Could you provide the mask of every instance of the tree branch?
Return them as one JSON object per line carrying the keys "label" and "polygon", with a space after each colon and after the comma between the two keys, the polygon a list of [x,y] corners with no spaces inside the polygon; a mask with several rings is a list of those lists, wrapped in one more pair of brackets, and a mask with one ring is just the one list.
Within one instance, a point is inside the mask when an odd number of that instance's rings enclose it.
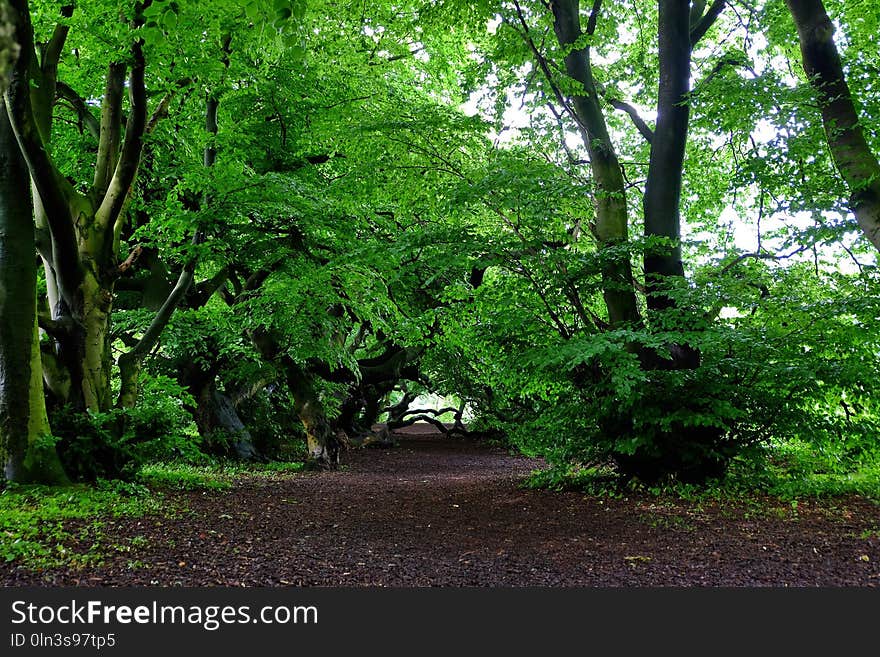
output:
{"label": "tree branch", "polygon": [[586,30],[586,34],[592,36],[595,31],[599,14],[601,9],[602,0],[594,0],[593,5],[588,20]]}
{"label": "tree branch", "polygon": [[690,31],[691,49],[695,46],[714,23],[726,6],[726,0],[714,0],[705,15],[697,21]]}
{"label": "tree branch", "polygon": [[83,98],[71,87],[65,83],[58,81],[56,84],[56,98],[63,99],[67,101],[77,115],[82,127],[85,127],[88,131],[95,139],[100,140],[100,123],[94,116]]}
{"label": "tree branch", "polygon": [[230,270],[228,266],[220,269],[214,276],[195,285],[193,294],[194,298],[187,306],[191,308],[202,308],[216,292],[229,280]]}
{"label": "tree branch", "polygon": [[459,409],[455,407],[445,407],[439,410],[435,409],[422,409],[408,410],[399,415],[401,419],[407,416],[416,415],[430,415],[437,417],[449,412],[448,413],[458,414]]}
{"label": "tree branch", "polygon": [[140,245],[136,245],[132,250],[126,259],[126,260],[119,264],[114,273],[117,276],[123,276],[137,261],[143,252],[143,247]]}
{"label": "tree branch", "polygon": [[652,143],[654,133],[644,120],[640,116],[635,108],[626,102],[615,99],[609,99],[608,101],[611,106],[618,110],[626,112],[630,117],[635,126],[648,143]]}
{"label": "tree branch", "polygon": [[38,326],[49,335],[56,339],[62,339],[70,335],[75,327],[75,323],[72,317],[65,315],[58,319],[53,319],[50,312],[42,311],[38,313]]}
{"label": "tree branch", "polygon": [[386,424],[390,430],[403,428],[419,422],[424,422],[430,424],[436,428],[443,434],[447,435],[449,431],[445,424],[435,418],[428,415],[418,415],[405,420],[394,421],[390,421]]}
{"label": "tree branch", "polygon": [[33,29],[27,0],[11,0],[10,4],[19,16],[15,39],[23,46],[13,74],[12,84],[5,95],[5,104],[17,141],[25,159],[35,188],[46,211],[51,238],[55,267],[61,294],[70,307],[74,306],[78,287],[82,277],[78,253],[76,234],[71,219],[71,206],[76,204],[79,196],[70,184],[58,170],[47,150],[39,131],[31,99],[30,86],[30,71],[34,62]]}
{"label": "tree branch", "polygon": [[[121,408],[133,407],[137,397],[137,379],[141,364],[157,344],[162,332],[169,322],[174,312],[183,300],[193,281],[195,268],[199,257],[193,257],[182,269],[175,285],[153,319],[142,337],[132,349],[119,357],[118,362],[120,370],[121,386],[117,406]],[[193,237],[191,244],[196,247],[204,241],[204,233],[198,230]]]}
{"label": "tree branch", "polygon": [[[210,134],[216,138],[218,131],[217,115],[219,104],[219,96],[215,91],[208,93],[206,104],[205,125],[205,130]],[[208,168],[212,167],[216,160],[217,151],[215,142],[211,140],[205,148],[203,156],[204,166]],[[226,34],[223,38],[221,47],[223,54],[221,61],[227,71],[230,63],[229,57],[231,50],[231,34]]]}
{"label": "tree branch", "polygon": [[[530,30],[526,21],[518,0],[514,0],[518,18],[523,29],[522,36],[524,40],[534,55],[557,101],[576,124],[585,144],[590,143],[588,131],[578,115],[572,108],[562,93],[558,85],[554,82],[554,78],[546,59],[538,49],[531,36]],[[597,0],[596,4],[600,5],[602,0]]]}
{"label": "tree branch", "polygon": [[[40,69],[42,73],[54,80],[57,74],[57,68],[69,31],[69,26],[60,23],[55,26],[52,36],[42,52],[42,60],[40,63]],[[69,18],[73,15],[74,8],[73,4],[61,6],[61,13],[63,18]]]}
{"label": "tree branch", "polygon": [[258,290],[270,275],[278,270],[285,261],[287,257],[279,257],[251,274],[244,283],[242,293],[246,294]]}
{"label": "tree branch", "polygon": [[125,78],[127,67],[122,63],[114,62],[109,64],[106,76],[105,89],[102,102],[99,141],[99,148],[94,172],[93,193],[95,198],[102,198],[107,192],[117,165],[122,128],[122,107],[124,94]]}
{"label": "tree branch", "polygon": [[[150,325],[138,343],[127,355],[131,358],[142,358],[149,354],[158,341],[162,331],[169,321],[173,313],[187,293],[194,278],[194,272],[199,257],[193,257],[182,269],[176,283],[163,304],[154,317]],[[205,240],[204,232],[197,231],[191,241],[191,245],[196,248]]]}
{"label": "tree branch", "polygon": [[191,78],[182,78],[175,82],[176,88],[171,90],[164,94],[162,98],[150,116],[145,129],[145,134],[153,134],[160,120],[168,116],[170,104],[177,92],[191,85],[193,81]]}
{"label": "tree branch", "polygon": [[112,229],[124,206],[127,196],[136,176],[143,147],[143,138],[147,120],[146,113],[145,66],[141,39],[136,39],[132,45],[131,52],[133,61],[129,79],[129,92],[131,103],[131,110],[127,121],[122,151],[106,192],[96,214],[96,223],[100,226]]}

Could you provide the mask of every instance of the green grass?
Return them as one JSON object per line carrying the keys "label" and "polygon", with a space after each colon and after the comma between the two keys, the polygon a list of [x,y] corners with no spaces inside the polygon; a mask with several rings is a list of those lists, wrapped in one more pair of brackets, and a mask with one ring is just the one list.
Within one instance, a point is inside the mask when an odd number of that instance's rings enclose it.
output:
{"label": "green grass", "polygon": [[159,512],[162,507],[161,497],[156,495],[128,494],[107,486],[103,488],[83,486],[57,487],[8,485],[0,494],[0,559],[7,562],[15,561],[33,569],[47,568],[61,565],[81,566],[99,563],[114,547],[106,532],[108,522],[115,518],[127,516],[140,516]]}
{"label": "green grass", "polygon": [[559,466],[533,471],[523,484],[524,487],[534,489],[547,489],[557,491],[575,491],[588,492],[593,494],[612,497],[622,493],[622,488],[612,470],[604,468],[573,466],[566,467]]}
{"label": "green grass", "polygon": [[142,467],[137,476],[137,480],[152,488],[176,490],[226,490],[232,487],[232,479],[217,472],[216,466],[193,465],[173,462],[163,463],[148,464]]}
{"label": "green grass", "polygon": [[794,502],[800,499],[825,498],[856,495],[880,502],[880,458],[867,459],[846,466],[797,451],[780,453],[761,464],[753,461],[735,461],[724,480],[710,482],[703,487],[671,480],[655,485],[648,486],[637,481],[621,482],[610,468],[560,466],[533,472],[523,484],[528,488],[543,488],[557,491],[574,490],[602,497],[620,497],[630,494],[642,494],[658,497],[667,496],[680,499],[696,501],[703,499],[737,499],[750,495],[769,495],[785,502]]}
{"label": "green grass", "polygon": [[168,516],[185,510],[178,504],[169,506],[165,491],[195,490],[218,491],[229,490],[237,479],[245,477],[269,481],[302,469],[303,463],[276,462],[263,464],[219,463],[195,466],[179,462],[151,463],[141,469],[135,482],[99,481],[94,485],[77,485],[65,487],[28,486],[9,484],[0,493],[0,561],[14,562],[32,570],[38,570],[56,567],[80,567],[99,564],[110,554],[135,552],[146,545],[146,537],[136,536],[123,542],[114,537],[113,522],[116,517],[142,517],[153,514]]}
{"label": "green grass", "polygon": [[302,462],[280,462],[258,463],[218,462],[205,465],[195,465],[179,462],[161,462],[144,465],[138,473],[138,480],[150,487],[175,490],[213,490],[218,491],[230,489],[236,480],[245,477],[270,480],[287,473],[301,471],[306,465]]}

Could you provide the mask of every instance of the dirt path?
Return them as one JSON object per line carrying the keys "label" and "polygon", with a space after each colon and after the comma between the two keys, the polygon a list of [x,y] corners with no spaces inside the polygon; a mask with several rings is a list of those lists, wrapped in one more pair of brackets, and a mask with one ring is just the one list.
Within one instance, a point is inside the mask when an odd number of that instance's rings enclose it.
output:
{"label": "dirt path", "polygon": [[880,586],[880,507],[860,499],[800,503],[796,508],[774,501],[694,505],[663,503],[649,497],[602,501],[576,493],[522,490],[517,484],[538,463],[486,447],[411,432],[402,436],[399,449],[360,449],[347,455],[348,466],[343,472],[294,474],[271,480],[244,480],[231,491],[179,494],[191,511],[178,517],[117,521],[115,541],[133,545],[128,553],[114,555],[98,568],[32,573],[0,564],[0,579],[6,584],[125,585],[166,585],[487,586]]}

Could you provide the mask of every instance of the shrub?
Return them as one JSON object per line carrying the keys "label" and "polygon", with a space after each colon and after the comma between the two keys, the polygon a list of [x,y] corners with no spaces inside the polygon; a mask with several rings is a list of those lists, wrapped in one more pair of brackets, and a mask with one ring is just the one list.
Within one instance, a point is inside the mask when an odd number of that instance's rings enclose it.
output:
{"label": "shrub", "polygon": [[144,462],[157,459],[172,458],[194,461],[202,459],[197,431],[184,407],[188,395],[174,380],[163,376],[152,377],[143,376],[138,405],[130,409],[113,409],[104,413],[79,412],[66,406],[55,412],[51,420],[52,431],[59,439],[58,448],[64,468],[71,478],[77,481],[94,481],[98,479],[131,479]]}

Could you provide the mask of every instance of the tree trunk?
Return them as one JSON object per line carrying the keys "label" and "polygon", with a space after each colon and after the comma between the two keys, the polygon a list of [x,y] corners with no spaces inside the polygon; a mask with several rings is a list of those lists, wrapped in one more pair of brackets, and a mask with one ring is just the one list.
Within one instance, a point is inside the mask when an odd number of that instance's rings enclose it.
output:
{"label": "tree trunk", "polygon": [[[651,144],[651,152],[643,202],[645,237],[664,237],[670,244],[649,248],[644,257],[648,310],[661,311],[676,306],[675,302],[666,292],[673,281],[684,277],[680,240],[681,236],[680,202],[689,120],[689,102],[691,58],[691,9],[689,0],[659,0],[658,51],[659,80],[657,121]],[[640,358],[646,368],[678,369],[699,367],[700,352],[687,344],[671,344],[668,348],[670,358],[660,357],[654,349],[641,349]]]}
{"label": "tree trunk", "polygon": [[5,93],[10,81],[12,71],[18,56],[19,47],[14,37],[15,31],[15,27],[9,5],[6,0],[0,0],[0,95]]}
{"label": "tree trunk", "polygon": [[306,433],[310,467],[329,470],[338,468],[342,444],[326,416],[321,402],[316,393],[311,377],[289,357],[283,357],[282,362],[285,369],[289,389],[294,398],[294,406]]}
{"label": "tree trunk", "polygon": [[[49,41],[40,45],[38,60],[27,0],[11,0],[19,19],[20,67],[30,93],[18,95],[14,102],[7,100],[11,121],[38,197],[36,221],[40,236],[40,254],[44,258],[52,319],[65,329],[54,336],[57,341],[54,363],[68,370],[69,387],[51,385],[53,390],[67,389],[68,398],[60,400],[78,408],[101,412],[111,408],[109,326],[114,277],[110,273],[118,258],[119,234],[125,219],[125,209],[140,161],[146,120],[145,64],[141,41],[135,37],[126,63],[109,63],[103,106],[99,148],[93,187],[87,194],[80,194],[52,161],[50,150],[52,117],[57,81],[57,67],[63,52],[69,27],[63,19],[55,28]],[[123,132],[121,108],[126,87],[131,100]],[[137,2],[133,27],[143,24],[143,5]],[[70,18],[75,7],[71,4],[60,7],[62,18]],[[127,86],[124,79],[126,69],[130,73]]]}
{"label": "tree trunk", "polygon": [[644,214],[644,230],[646,237],[663,237],[672,241],[671,245],[648,251],[644,258],[648,309],[662,310],[675,304],[663,291],[669,277],[684,277],[680,243],[680,200],[689,118],[689,89],[691,51],[689,31],[690,17],[690,0],[660,0],[658,32],[659,50],[659,86],[657,122],[652,140],[649,167],[643,200]]}
{"label": "tree trunk", "polygon": [[[66,479],[52,441],[41,441],[50,435],[43,391],[36,317],[36,250],[29,185],[29,175],[21,154],[5,107],[0,107],[0,454],[3,458],[5,479],[18,482],[63,483]],[[22,93],[20,76],[8,93]]]}
{"label": "tree trunk", "polygon": [[109,324],[112,302],[112,284],[102,283],[98,279],[99,274],[88,272],[84,278],[82,316],[83,320],[82,345],[82,377],[80,383],[81,392],[77,390],[77,396],[81,394],[85,408],[94,411],[104,412],[111,408],[112,402],[110,379],[111,369],[111,357],[109,335]]}
{"label": "tree trunk", "polygon": [[252,460],[260,457],[251,435],[239,416],[234,404],[230,398],[217,390],[216,377],[219,366],[206,370],[194,363],[180,370],[178,380],[188,391],[195,401],[196,406],[192,411],[194,420],[201,436],[206,442],[206,449],[221,456],[232,456],[244,460]]}
{"label": "tree trunk", "polygon": [[862,230],[874,247],[880,250],[880,164],[866,141],[833,38],[834,27],[821,0],[786,0],[793,17],[799,37],[803,67],[818,97],[827,140],[834,162],[850,193],[849,204]]}
{"label": "tree trunk", "polygon": [[241,460],[255,460],[259,455],[253,444],[253,439],[250,433],[240,418],[234,406],[228,396],[220,392],[212,384],[209,396],[203,399],[206,403],[202,408],[200,414],[205,421],[209,418],[215,432],[220,430],[228,438],[230,446],[235,457]]}
{"label": "tree trunk", "polygon": [[[590,158],[590,164],[596,188],[595,194],[596,210],[595,233],[600,250],[623,246],[628,242],[628,223],[625,184],[621,168],[607,129],[592,74],[589,47],[571,49],[565,57],[565,65],[567,74],[583,86],[583,93],[573,97],[574,108]],[[636,301],[631,264],[628,255],[616,254],[608,258],[602,269],[603,294],[610,322],[614,327],[628,323],[638,324],[641,320]],[[567,49],[583,35],[580,20],[580,4],[578,0],[560,0],[551,3],[554,16],[554,28],[559,44]]]}

